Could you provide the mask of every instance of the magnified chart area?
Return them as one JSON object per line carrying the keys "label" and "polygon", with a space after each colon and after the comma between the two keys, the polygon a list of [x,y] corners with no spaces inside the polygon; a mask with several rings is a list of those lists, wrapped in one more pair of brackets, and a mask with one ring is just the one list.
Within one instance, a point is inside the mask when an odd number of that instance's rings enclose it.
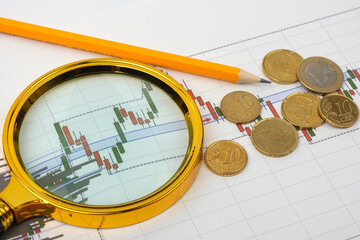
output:
{"label": "magnified chart area", "polygon": [[189,141],[188,128],[183,114],[177,105],[166,92],[151,83],[131,76],[120,74],[97,74],[73,79],[61,84],[50,90],[40,97],[31,107],[27,113],[21,126],[19,137],[19,145],[21,157],[25,167],[38,184],[49,192],[66,200],[78,203],[94,205],[108,205],[119,204],[135,200],[145,196],[153,192],[170,180],[180,167],[186,154]]}

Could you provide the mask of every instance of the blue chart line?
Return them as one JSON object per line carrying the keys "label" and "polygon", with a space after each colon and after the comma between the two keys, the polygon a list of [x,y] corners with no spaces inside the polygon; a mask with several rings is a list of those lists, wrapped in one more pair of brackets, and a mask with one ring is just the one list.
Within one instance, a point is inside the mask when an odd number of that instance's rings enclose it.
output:
{"label": "blue chart line", "polygon": [[[147,166],[151,163],[158,163],[160,162],[157,158],[146,161],[139,159],[139,162],[128,162],[124,154],[128,144],[148,138],[161,135],[183,131],[187,131],[187,124],[184,119],[172,121],[161,124],[156,124],[155,121],[162,116],[151,96],[152,86],[142,88],[145,98],[141,99],[148,102],[149,109],[140,117],[138,113],[126,110],[121,106],[113,106],[114,122],[113,135],[100,140],[92,141],[86,138],[84,134],[80,133],[81,136],[71,135],[71,126],[64,125],[64,121],[53,123],[61,144],[60,148],[56,151],[43,155],[31,161],[34,165],[28,168],[29,171],[39,184],[43,186],[56,195],[69,197],[69,200],[77,199],[82,196],[80,201],[87,201],[83,194],[88,189],[89,181],[94,178],[101,176],[104,173],[110,175],[117,174],[131,169],[135,166]],[[195,96],[191,89],[186,90],[201,109],[209,112],[201,116],[204,125],[216,123],[224,119],[220,107],[209,101],[205,101],[199,96]],[[262,107],[269,107],[274,116],[278,116],[275,109],[272,104],[281,102],[289,95],[296,92],[308,91],[299,84],[292,88],[263,97],[259,97]],[[349,83],[353,89],[348,89],[338,90],[339,93],[354,95],[360,78],[357,70],[349,70],[344,73],[345,79],[344,87],[348,87]],[[244,128],[239,124],[238,129],[250,136],[251,132],[250,126]],[[124,123],[134,126],[136,130],[126,131]],[[159,157],[159,159],[174,159],[171,157]],[[122,164],[124,156],[127,164]],[[88,169],[78,173],[79,169]],[[357,78],[358,82],[354,83]],[[111,111],[110,107],[106,108]]]}
{"label": "blue chart line", "polygon": [[[99,187],[103,183],[108,186],[106,193],[111,204],[126,201],[126,195],[122,193],[120,198],[112,199],[113,192],[130,191],[121,183],[136,182],[137,186],[133,191],[140,195],[142,190],[151,192],[165,183],[178,169],[186,153],[189,135],[186,120],[181,110],[173,100],[161,89],[143,80],[140,89],[137,83],[120,81],[108,78],[100,79],[94,77],[94,82],[88,78],[83,84],[90,86],[96,82],[96,95],[93,90],[79,89],[63,97],[57,96],[63,90],[60,85],[56,93],[49,91],[43,97],[42,101],[37,101],[24,120],[24,130],[27,134],[23,142],[22,152],[25,166],[37,183],[48,191],[60,197],[73,202],[95,204],[102,201],[98,197]],[[33,151],[34,147],[39,146],[27,139],[35,139],[43,144],[50,141],[53,147],[49,152]],[[107,94],[114,88],[121,89],[121,93],[132,99],[141,91],[142,97],[130,101],[118,103],[120,98],[125,98],[116,89],[115,94]],[[69,102],[72,107],[64,112],[62,102]],[[174,141],[165,140],[161,135],[169,135]],[[41,126],[37,125],[33,117],[41,120]],[[32,109],[42,109],[43,111],[39,113]],[[72,104],[75,98],[78,104]],[[147,182],[156,182],[150,186]],[[160,171],[160,176],[154,173]],[[46,134],[39,134],[46,130]],[[37,157],[30,158],[37,153]],[[65,89],[70,87],[65,84]],[[100,85],[97,81],[103,81]]]}
{"label": "blue chart line", "polygon": [[[129,132],[124,133],[128,143],[130,142],[158,135],[184,130],[188,129],[187,128],[185,120],[171,122],[154,126],[150,126],[145,128]],[[282,102],[286,96],[296,92],[307,92],[309,91],[300,85],[277,93],[275,93],[264,97],[261,99],[265,102],[270,101],[271,103],[275,103]],[[60,149],[55,152],[52,152],[48,154],[35,159],[32,161],[37,161],[42,159],[46,159],[49,155],[58,154],[53,157],[43,161],[39,164],[29,168],[30,172],[35,172],[39,170],[43,164],[53,161],[53,164],[47,166],[51,169],[58,167],[62,164],[57,161],[62,154],[61,149]],[[116,145],[119,135],[114,135],[114,136],[91,143],[89,143],[90,148],[94,151],[99,151],[111,148],[111,147]],[[206,125],[223,119],[223,115],[219,115],[217,119],[213,113],[209,113],[202,116],[203,123]],[[85,148],[81,147],[67,156],[69,156],[69,161],[73,161],[79,158],[86,156]],[[348,82],[348,79],[352,77],[347,70],[347,72],[344,72],[345,82]],[[205,105],[201,100],[198,104],[201,105]],[[38,172],[37,175],[44,173],[42,172]],[[201,99],[193,97],[199,101]],[[356,68],[353,72],[358,71]],[[262,107],[266,107],[263,104]]]}
{"label": "blue chart line", "polygon": [[[133,131],[123,134],[127,137],[127,142],[131,142],[154,136],[178,131],[187,130],[187,126],[185,120],[179,121],[171,122]],[[36,159],[36,161],[43,159],[45,159],[38,164],[33,166],[28,169],[31,173],[38,172],[34,176],[38,176],[62,165],[58,160],[62,156],[60,148],[57,152],[53,152],[50,154],[59,153],[54,157],[46,159],[50,155],[49,153]],[[116,140],[120,137],[118,135],[114,135],[114,136],[91,143],[89,143],[89,146],[94,152],[103,150],[108,149],[116,145],[118,141]],[[83,147],[68,155],[70,162],[75,160],[86,156],[85,148]],[[47,169],[39,172],[39,170],[46,164]]]}

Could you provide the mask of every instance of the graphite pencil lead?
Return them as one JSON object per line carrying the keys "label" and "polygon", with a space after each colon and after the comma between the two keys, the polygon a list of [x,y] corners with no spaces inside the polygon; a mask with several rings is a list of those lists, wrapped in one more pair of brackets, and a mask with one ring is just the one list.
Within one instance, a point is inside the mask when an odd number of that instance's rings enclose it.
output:
{"label": "graphite pencil lead", "polygon": [[264,79],[261,78],[260,81],[260,83],[266,83],[270,84],[271,82],[271,81]]}

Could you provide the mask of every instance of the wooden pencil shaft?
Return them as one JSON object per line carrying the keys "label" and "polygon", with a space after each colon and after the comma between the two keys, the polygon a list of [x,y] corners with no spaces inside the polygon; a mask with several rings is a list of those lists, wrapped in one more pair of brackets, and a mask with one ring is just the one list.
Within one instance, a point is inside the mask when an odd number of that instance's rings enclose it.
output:
{"label": "wooden pencil shaft", "polygon": [[238,74],[241,70],[238,68],[201,60],[144,48],[134,46],[107,40],[87,36],[55,29],[40,26],[8,19],[0,18],[0,32],[56,44],[79,49],[98,53],[111,56],[125,58],[151,64],[208,77],[229,81],[236,82],[239,78]]}

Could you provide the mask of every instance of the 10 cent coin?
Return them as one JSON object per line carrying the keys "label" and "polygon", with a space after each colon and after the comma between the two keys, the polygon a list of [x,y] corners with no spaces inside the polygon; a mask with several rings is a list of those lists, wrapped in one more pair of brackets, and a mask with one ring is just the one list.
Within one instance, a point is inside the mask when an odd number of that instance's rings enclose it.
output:
{"label": "10 cent coin", "polygon": [[320,106],[320,113],[327,123],[334,126],[343,128],[351,126],[358,120],[359,116],[359,110],[356,104],[352,100],[347,97],[343,95],[337,94],[328,94],[321,99]]}
{"label": "10 cent coin", "polygon": [[233,141],[227,140],[221,140],[211,144],[207,149],[205,153],[204,160],[205,158],[205,163],[210,170],[214,173],[221,176],[231,176],[235,175],[239,173],[243,170],[246,165],[248,156],[244,148],[239,144]]}
{"label": "10 cent coin", "polygon": [[259,100],[255,96],[248,92],[242,91],[234,91],[226,95],[222,100],[220,104],[220,108],[225,118],[234,123],[247,123],[252,121],[260,115],[261,110],[261,106]]}

